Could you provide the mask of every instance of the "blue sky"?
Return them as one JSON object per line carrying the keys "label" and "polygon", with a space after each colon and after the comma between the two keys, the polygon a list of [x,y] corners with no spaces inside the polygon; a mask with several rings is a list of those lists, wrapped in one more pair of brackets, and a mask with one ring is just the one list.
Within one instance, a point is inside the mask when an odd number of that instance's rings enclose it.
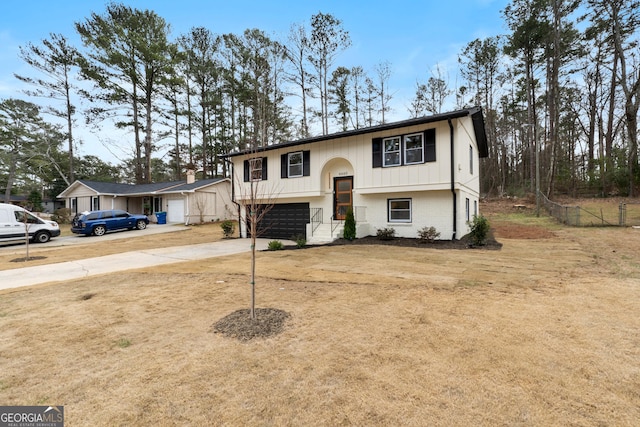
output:
{"label": "blue sky", "polygon": [[[300,0],[255,1],[181,0],[124,0],[120,2],[137,8],[154,10],[171,25],[173,38],[193,27],[204,26],[217,34],[234,33],[238,34],[249,28],[258,28],[278,39],[284,40],[292,23],[307,23],[312,15],[319,12],[329,13],[342,20],[343,26],[350,34],[353,45],[337,59],[337,64],[349,67],[360,65],[373,77],[375,65],[385,61],[390,61],[392,73],[388,86],[393,94],[391,119],[408,119],[407,107],[414,95],[416,80],[425,81],[437,65],[444,71],[451,87],[457,86],[457,57],[466,44],[476,39],[506,33],[501,13],[509,0],[397,1],[352,1],[348,0],[315,2]],[[74,43],[80,43],[74,29],[74,23],[86,20],[92,12],[103,14],[106,2],[89,0],[4,0],[0,10],[0,100],[11,97],[26,98],[21,92],[22,87],[12,74],[34,75],[33,71],[18,58],[19,47],[31,42],[37,44],[51,33],[61,33]],[[88,133],[82,136],[84,143],[80,150],[80,154],[102,150],[96,136]],[[105,152],[102,157],[112,161],[110,153]]]}

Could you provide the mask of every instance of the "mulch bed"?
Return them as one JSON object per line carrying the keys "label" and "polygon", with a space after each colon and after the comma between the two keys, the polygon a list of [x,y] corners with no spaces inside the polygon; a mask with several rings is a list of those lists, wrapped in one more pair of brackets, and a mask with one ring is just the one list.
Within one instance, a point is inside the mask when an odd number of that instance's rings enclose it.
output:
{"label": "mulch bed", "polygon": [[291,315],[287,312],[279,309],[271,308],[255,308],[256,319],[251,319],[250,314],[250,309],[240,309],[235,311],[221,319],[213,325],[213,332],[218,333],[224,336],[237,339],[241,341],[248,341],[257,338],[266,338],[277,335],[283,331],[287,320]]}
{"label": "mulch bed", "polygon": [[379,245],[405,247],[425,248],[434,249],[470,249],[477,248],[495,250],[501,250],[502,244],[496,241],[491,231],[484,245],[480,246],[473,245],[467,236],[459,240],[437,240],[429,242],[414,238],[402,238],[398,237],[388,240],[381,239],[376,236],[371,236],[355,239],[351,241],[344,239],[339,239],[327,244],[328,246],[339,245]]}

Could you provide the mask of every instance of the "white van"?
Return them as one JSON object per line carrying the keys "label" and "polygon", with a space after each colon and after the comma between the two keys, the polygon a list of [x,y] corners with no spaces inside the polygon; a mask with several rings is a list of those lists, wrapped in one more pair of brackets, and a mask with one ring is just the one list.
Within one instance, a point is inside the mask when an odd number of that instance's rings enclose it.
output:
{"label": "white van", "polygon": [[49,241],[51,237],[56,237],[60,235],[60,230],[59,226],[56,222],[44,220],[37,217],[23,208],[15,205],[0,203],[0,242],[15,241],[25,240],[26,235],[25,230],[25,224],[29,237],[32,242],[45,243]]}

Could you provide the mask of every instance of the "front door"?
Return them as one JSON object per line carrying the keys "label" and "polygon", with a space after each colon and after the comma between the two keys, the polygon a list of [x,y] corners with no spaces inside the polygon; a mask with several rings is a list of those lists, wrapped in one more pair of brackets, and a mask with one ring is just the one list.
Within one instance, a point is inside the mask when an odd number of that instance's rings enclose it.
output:
{"label": "front door", "polygon": [[340,177],[334,179],[335,208],[334,215],[336,220],[345,220],[348,208],[352,206],[352,197],[353,177]]}

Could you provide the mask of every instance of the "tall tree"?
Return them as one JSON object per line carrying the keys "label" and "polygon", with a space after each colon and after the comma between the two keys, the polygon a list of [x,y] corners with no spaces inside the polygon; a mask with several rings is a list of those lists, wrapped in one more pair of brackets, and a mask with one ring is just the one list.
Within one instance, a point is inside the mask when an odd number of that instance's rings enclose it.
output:
{"label": "tall tree", "polygon": [[78,52],[76,48],[70,45],[65,36],[51,33],[48,39],[44,39],[41,46],[30,43],[20,49],[20,57],[29,65],[45,75],[45,78],[37,78],[15,74],[15,77],[35,87],[35,89],[25,91],[29,95],[59,101],[64,105],[60,108],[50,105],[44,110],[56,117],[64,118],[67,126],[68,166],[68,173],[64,178],[69,186],[74,180],[74,143],[73,132],[75,107],[72,102],[72,92],[71,75],[74,68],[77,64]]}
{"label": "tall tree", "polygon": [[350,71],[350,79],[352,90],[352,120],[356,120],[352,124],[352,128],[359,129],[361,126],[360,122],[361,104],[364,89],[363,87],[366,76],[363,67],[359,66],[353,66]]}
{"label": "tall tree", "polygon": [[[150,10],[143,11],[120,4],[111,3],[107,7],[106,13],[102,16],[94,13],[83,23],[76,23],[76,28],[88,50],[87,54],[81,57],[80,64],[83,77],[93,82],[96,92],[86,92],[90,100],[98,102],[98,106],[91,109],[92,119],[101,120],[114,114],[109,107],[125,112],[121,118],[116,120],[116,127],[133,129],[135,144],[135,176],[138,183],[151,182],[151,156],[154,149],[153,140],[153,127],[156,110],[155,102],[161,95],[160,89],[169,71],[170,61],[170,45],[168,41],[169,28],[165,20]],[[140,133],[144,133],[144,141],[140,139]]]}
{"label": "tall tree", "polygon": [[329,132],[329,126],[328,119],[329,115],[328,102],[328,83],[332,67],[339,53],[348,48],[351,44],[349,33],[342,28],[342,21],[329,14],[324,14],[320,12],[311,18],[310,54],[309,59],[315,70],[317,78],[316,83],[319,91],[320,103],[320,116],[322,123],[322,134],[325,135]]}
{"label": "tall tree", "polygon": [[9,203],[12,188],[20,173],[27,174],[28,162],[46,151],[47,132],[51,127],[43,121],[40,115],[40,108],[35,104],[22,100],[9,98],[0,102],[0,153],[2,157],[4,169],[3,174],[6,178],[4,200]]}
{"label": "tall tree", "polygon": [[484,191],[493,192],[504,180],[505,171],[500,168],[499,154],[502,150],[501,143],[496,137],[497,119],[497,107],[495,102],[496,92],[501,71],[500,66],[502,59],[502,47],[500,38],[492,37],[483,40],[477,39],[467,45],[458,59],[461,66],[461,74],[466,80],[471,93],[473,103],[483,107],[485,114],[485,120],[487,124],[487,136],[489,143],[489,157],[483,160],[485,168],[482,184]]}
{"label": "tall tree", "polygon": [[640,107],[640,63],[638,59],[637,34],[640,27],[640,2],[635,0],[611,0],[609,1],[591,1],[596,22],[607,27],[610,33],[616,61],[618,65],[616,77],[624,97],[624,114],[626,121],[626,132],[629,146],[628,153],[628,193],[632,198],[635,194],[636,171],[638,167],[638,114]]}
{"label": "tall tree", "polygon": [[534,191],[536,184],[536,166],[540,166],[536,160],[536,155],[539,151],[538,130],[539,114],[537,108],[537,100],[539,88],[539,82],[536,76],[537,70],[542,66],[544,58],[544,43],[549,32],[549,27],[547,22],[540,19],[545,5],[546,0],[513,0],[503,12],[506,22],[512,32],[508,35],[505,47],[505,52],[516,60],[518,69],[523,77],[521,82],[525,96],[527,116],[526,127],[530,190]]}
{"label": "tall tree", "polygon": [[[190,121],[200,134],[201,146],[199,159],[202,163],[203,176],[214,176],[216,167],[213,163],[212,130],[209,125],[211,117],[215,115],[215,111],[220,102],[216,91],[220,76],[220,69],[217,55],[220,48],[221,38],[209,30],[203,27],[196,27],[191,29],[189,33],[181,37],[180,42],[185,52],[188,63],[188,76],[191,80],[190,105],[192,119]],[[191,94],[193,98],[193,106],[191,102]]]}
{"label": "tall tree", "polygon": [[385,114],[390,111],[390,107],[389,103],[392,99],[392,95],[389,90],[388,85],[392,73],[391,69],[391,65],[389,61],[383,61],[376,65],[375,69],[377,77],[378,89],[377,91],[379,95],[381,122],[382,124],[386,123]]}
{"label": "tall tree", "polygon": [[560,146],[560,139],[561,105],[564,95],[561,91],[561,83],[563,71],[573,59],[578,39],[578,35],[570,21],[569,17],[579,5],[579,0],[549,0],[548,10],[550,31],[548,33],[549,39],[547,43],[547,102],[549,122],[548,126],[549,156],[549,161],[547,177],[547,197],[553,193]]}
{"label": "tall tree", "polygon": [[333,71],[331,80],[329,82],[329,100],[330,104],[335,106],[335,110],[330,113],[333,116],[341,131],[347,131],[349,126],[351,109],[349,100],[350,96],[349,90],[350,88],[349,84],[350,70],[344,67],[338,67]]}
{"label": "tall tree", "polygon": [[310,40],[307,29],[304,24],[293,24],[290,30],[288,38],[288,44],[286,48],[286,57],[289,62],[292,70],[286,74],[286,79],[297,87],[298,91],[297,95],[301,101],[301,112],[302,116],[300,130],[300,137],[305,138],[310,136],[308,112],[308,99],[313,97],[312,87],[314,83],[314,75],[309,72],[309,66],[308,59],[310,55]]}
{"label": "tall tree", "polygon": [[418,117],[428,113],[437,114],[441,113],[446,100],[453,92],[449,87],[446,79],[441,70],[440,66],[436,66],[435,72],[432,71],[432,75],[428,78],[427,83],[416,82],[416,93],[410,105],[409,112],[412,117]]}

